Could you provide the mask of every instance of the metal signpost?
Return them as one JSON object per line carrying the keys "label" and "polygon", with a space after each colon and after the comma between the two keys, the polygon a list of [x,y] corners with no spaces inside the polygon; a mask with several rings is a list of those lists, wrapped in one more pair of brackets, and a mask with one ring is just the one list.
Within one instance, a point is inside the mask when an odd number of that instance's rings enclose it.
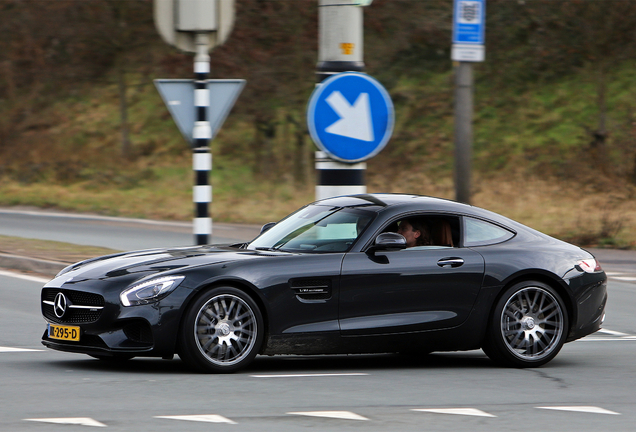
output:
{"label": "metal signpost", "polygon": [[393,106],[386,90],[375,80],[361,73],[365,68],[363,60],[363,6],[369,6],[373,0],[318,0],[319,12],[319,45],[316,72],[318,84],[309,102],[307,120],[311,136],[321,151],[316,152],[316,168],[318,175],[316,190],[316,200],[345,194],[366,193],[365,177],[366,165],[364,161],[376,155],[385,146],[391,135],[393,127]]}
{"label": "metal signpost", "polygon": [[455,176],[456,200],[469,204],[471,199],[472,127],[473,115],[473,79],[472,62],[484,62],[485,54],[485,0],[454,0],[453,43],[450,58],[458,63],[455,69],[456,88],[455,93]]}
{"label": "metal signpost", "polygon": [[[182,81],[159,80],[156,84],[161,94],[183,135],[193,146],[193,167],[195,175],[195,185],[193,189],[193,199],[195,207],[195,217],[193,221],[193,228],[196,244],[200,245],[207,244],[212,233],[212,220],[209,216],[209,206],[212,200],[212,188],[209,183],[212,160],[209,143],[229,112],[244,84],[242,80],[239,86],[221,86],[219,82],[207,79],[210,69],[209,51],[226,40],[232,28],[234,20],[234,0],[154,0],[154,13],[155,25],[165,42],[184,51],[195,53],[194,64],[195,79]],[[189,109],[192,115],[186,114]]]}
{"label": "metal signpost", "polygon": [[484,61],[485,55],[485,0],[454,0],[454,11],[453,36],[451,58],[456,61],[479,62]]}
{"label": "metal signpost", "polygon": [[367,165],[361,162],[374,156],[384,148],[392,133],[394,122],[394,111],[392,102],[388,93],[380,83],[365,74],[349,72],[333,75],[316,88],[309,101],[307,119],[310,134],[313,140],[322,151],[317,153],[316,164],[319,180],[316,187],[316,198],[321,199],[333,196],[347,194],[366,193],[364,174]]}

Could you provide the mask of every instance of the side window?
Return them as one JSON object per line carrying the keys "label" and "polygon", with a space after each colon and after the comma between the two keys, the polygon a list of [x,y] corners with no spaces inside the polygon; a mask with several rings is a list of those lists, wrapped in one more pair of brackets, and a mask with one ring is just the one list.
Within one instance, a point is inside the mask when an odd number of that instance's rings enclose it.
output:
{"label": "side window", "polygon": [[419,214],[412,214],[412,213],[395,220],[384,228],[382,232],[397,232],[405,236],[408,245],[413,232],[420,232],[414,244],[408,246],[407,250],[413,250],[439,248],[450,248],[459,246],[460,232],[460,219],[456,216],[452,215],[434,214],[429,213]]}
{"label": "side window", "polygon": [[464,220],[465,229],[464,242],[464,246],[481,246],[495,244],[503,242],[512,238],[516,234],[501,227],[485,221],[469,217],[465,217]]}

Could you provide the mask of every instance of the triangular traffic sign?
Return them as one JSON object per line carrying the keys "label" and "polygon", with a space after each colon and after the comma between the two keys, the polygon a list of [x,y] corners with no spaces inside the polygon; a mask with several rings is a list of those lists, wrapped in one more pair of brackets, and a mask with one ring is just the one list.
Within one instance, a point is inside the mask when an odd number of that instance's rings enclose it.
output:
{"label": "triangular traffic sign", "polygon": [[[193,144],[193,132],[196,109],[194,105],[194,96],[195,84],[194,80],[180,79],[156,79],[154,83],[180,131],[188,143]],[[227,79],[225,80],[206,80],[207,86],[210,93],[210,105],[207,110],[207,118],[210,123],[212,140],[221,127],[245,85],[245,80],[239,79]]]}

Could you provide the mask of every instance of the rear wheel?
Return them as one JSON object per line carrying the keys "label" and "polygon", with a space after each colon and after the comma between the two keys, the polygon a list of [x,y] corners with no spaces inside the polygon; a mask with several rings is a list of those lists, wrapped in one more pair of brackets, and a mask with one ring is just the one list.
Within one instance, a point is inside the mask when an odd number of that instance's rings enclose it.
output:
{"label": "rear wheel", "polygon": [[179,354],[183,361],[191,367],[202,372],[233,372],[249,364],[259,352],[263,341],[264,327],[262,315],[254,301],[246,294],[240,290],[230,287],[219,287],[206,292],[193,303],[186,313],[180,336]]}
{"label": "rear wheel", "polygon": [[487,355],[495,362],[505,366],[520,367],[537,367],[545,364],[554,358],[561,349],[567,335],[568,323],[567,311],[559,295],[548,285],[535,281],[524,281],[509,288],[497,303],[492,314],[483,348]]}

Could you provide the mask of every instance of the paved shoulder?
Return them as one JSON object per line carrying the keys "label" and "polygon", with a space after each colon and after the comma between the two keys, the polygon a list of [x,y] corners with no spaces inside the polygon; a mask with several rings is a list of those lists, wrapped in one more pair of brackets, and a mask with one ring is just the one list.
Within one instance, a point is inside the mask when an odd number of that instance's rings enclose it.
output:
{"label": "paved shoulder", "polygon": [[[159,247],[192,245],[194,241],[191,222],[164,221],[103,216],[32,210],[10,209],[0,209],[0,235],[12,236],[64,242],[82,245],[98,246],[119,250],[133,250]],[[252,240],[259,233],[259,227],[254,225],[224,224],[216,223],[211,243],[228,243]]]}

